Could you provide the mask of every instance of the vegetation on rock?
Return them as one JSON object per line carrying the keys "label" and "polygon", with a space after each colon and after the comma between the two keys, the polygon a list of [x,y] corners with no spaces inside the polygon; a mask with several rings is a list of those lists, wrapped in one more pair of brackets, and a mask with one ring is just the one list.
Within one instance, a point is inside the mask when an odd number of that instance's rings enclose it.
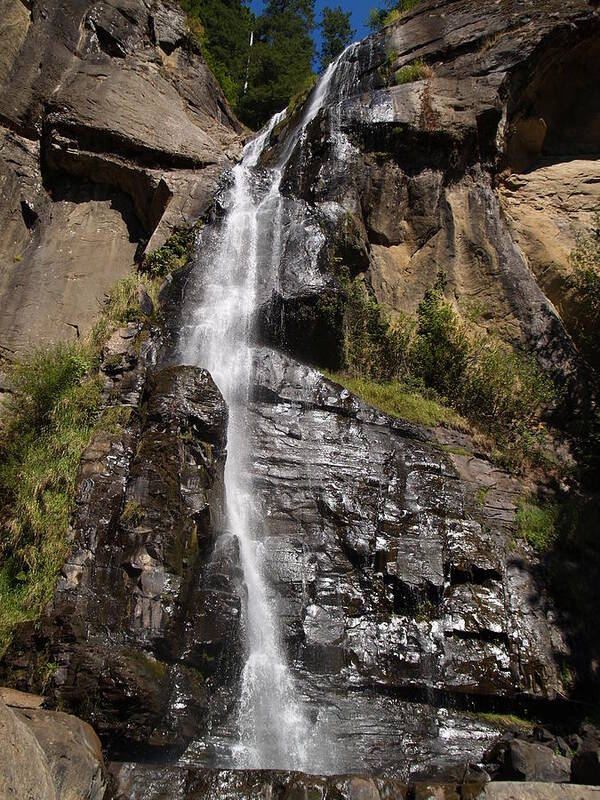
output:
{"label": "vegetation on rock", "polygon": [[579,335],[581,346],[585,356],[594,368],[600,368],[600,208],[595,213],[592,229],[586,234],[578,234],[576,246],[570,255],[570,261],[573,269],[572,282],[575,289],[583,312],[580,316]]}
{"label": "vegetation on rock", "polygon": [[[314,0],[268,0],[262,14],[256,18],[242,0],[211,0],[207,3],[199,0],[181,0],[182,6],[187,13],[191,39],[200,49],[238,117],[252,128],[258,129],[276,112],[282,110],[313,74],[314,45],[311,35],[314,25]],[[250,48],[250,32],[254,42]]]}
{"label": "vegetation on rock", "polygon": [[395,83],[398,85],[409,83],[433,77],[433,69],[422,59],[416,59],[416,60],[398,69],[395,74]]}
{"label": "vegetation on rock", "polygon": [[[87,339],[38,349],[15,362],[9,370],[10,400],[0,420],[0,523],[2,530],[0,545],[0,656],[9,642],[14,626],[20,622],[36,620],[52,597],[58,573],[68,552],[67,531],[74,500],[74,487],[80,458],[93,433],[98,430],[117,432],[129,418],[129,409],[123,406],[108,407],[102,414],[102,386],[98,371],[103,346],[114,329],[132,322],[146,322],[150,320],[140,307],[138,292],[141,285],[157,308],[158,289],[165,275],[181,267],[187,258],[193,239],[193,229],[177,230],[163,246],[147,257],[144,263],[146,274],[134,273],[126,276],[111,288],[99,319]],[[139,510],[129,508],[124,510],[132,525]]]}
{"label": "vegetation on rock", "polygon": [[368,26],[373,30],[378,30],[397,21],[408,11],[415,7],[421,0],[400,0],[400,3],[395,0],[386,0],[383,7],[371,8],[367,22]]}
{"label": "vegetation on rock", "polygon": [[368,402],[378,398],[373,404],[401,417],[403,410],[409,413],[406,419],[423,424],[445,424],[460,427],[465,418],[476,428],[492,436],[497,458],[512,468],[525,461],[534,462],[544,457],[545,430],[540,418],[556,403],[556,392],[551,378],[539,368],[532,357],[515,351],[461,318],[444,296],[445,278],[441,274],[433,287],[426,291],[414,319],[400,315],[392,321],[360,278],[350,279],[346,270],[339,274],[347,296],[344,321],[344,357],[343,372],[336,375],[337,379]]}
{"label": "vegetation on rock", "polygon": [[196,226],[185,226],[180,228],[176,228],[165,244],[155,250],[144,258],[141,267],[142,271],[147,273],[151,278],[163,277],[179,268],[185,264],[191,252],[195,238]]}
{"label": "vegetation on rock", "polygon": [[69,518],[73,503],[75,478],[80,458],[96,422],[101,400],[100,383],[93,369],[97,362],[97,352],[88,344],[78,342],[37,350],[14,364],[10,375],[12,394],[8,408],[3,416],[0,434],[0,513],[3,532],[0,553],[0,654],[8,643],[12,629],[18,622],[37,619],[43,608],[51,599],[58,572],[64,561],[68,548],[66,536]]}

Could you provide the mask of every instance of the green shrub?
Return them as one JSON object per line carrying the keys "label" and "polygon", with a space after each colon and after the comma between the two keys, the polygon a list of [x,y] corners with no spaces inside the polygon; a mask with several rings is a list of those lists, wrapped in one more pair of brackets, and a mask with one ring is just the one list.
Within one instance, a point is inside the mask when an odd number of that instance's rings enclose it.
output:
{"label": "green shrub", "polygon": [[426,291],[423,299],[418,306],[417,316],[418,324],[417,333],[410,359],[412,371],[421,377],[427,386],[433,387],[442,397],[459,397],[458,392],[466,367],[469,350],[469,345],[466,333],[456,313],[444,297],[443,292],[446,280],[443,275],[439,275],[434,286]]}
{"label": "green shrub", "polygon": [[415,390],[401,381],[393,381],[385,383],[370,379],[353,376],[346,372],[325,372],[324,374],[331,380],[345,387],[351,392],[368,404],[391,416],[397,417],[413,423],[432,427],[441,426],[468,431],[470,426],[467,421],[451,409]]}
{"label": "green shrub", "polygon": [[193,248],[195,236],[195,227],[188,227],[177,228],[165,243],[144,258],[141,269],[153,278],[162,278],[183,266],[186,262]]}
{"label": "green shrub", "polygon": [[472,324],[462,320],[444,296],[445,276],[440,274],[419,305],[415,321],[402,314],[393,322],[386,315],[367,285],[359,278],[350,281],[347,270],[337,270],[347,299],[344,315],[344,355],[342,372],[337,379],[364,399],[389,413],[426,425],[446,424],[464,427],[466,419],[493,438],[496,459],[509,468],[516,469],[524,463],[548,465],[548,434],[539,421],[541,414],[556,403],[556,393],[553,383],[530,356],[516,352],[494,337],[480,333]]}
{"label": "green shrub", "polygon": [[0,434],[0,514],[3,533],[0,552],[0,654],[8,642],[14,625],[19,622],[38,618],[44,605],[51,600],[57,575],[68,550],[66,535],[74,497],[75,476],[81,455],[90,438],[101,402],[100,382],[91,372],[96,360],[96,353],[87,345],[78,342],[37,350],[15,364],[10,375],[13,393],[3,418]]}
{"label": "green shrub", "polygon": [[557,525],[558,515],[558,506],[552,503],[550,504],[540,505],[531,499],[523,499],[518,503],[516,518],[518,535],[534,547],[538,552],[543,553],[549,550],[556,542],[558,535]]}
{"label": "green shrub", "polygon": [[403,66],[396,71],[395,76],[395,81],[396,85],[400,85],[426,79],[433,77],[433,69],[422,59],[417,59],[411,63]]}

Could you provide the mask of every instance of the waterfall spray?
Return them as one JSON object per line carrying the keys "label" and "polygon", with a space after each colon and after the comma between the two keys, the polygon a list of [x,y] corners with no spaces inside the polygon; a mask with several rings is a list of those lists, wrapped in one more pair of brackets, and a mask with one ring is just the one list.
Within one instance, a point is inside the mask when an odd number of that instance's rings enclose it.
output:
{"label": "waterfall spray", "polygon": [[206,271],[201,283],[202,301],[194,312],[194,332],[185,344],[186,359],[209,369],[229,408],[228,453],[225,471],[227,527],[239,541],[241,561],[247,592],[244,609],[247,655],[242,674],[238,718],[239,742],[234,753],[237,767],[307,769],[307,755],[315,744],[311,727],[303,712],[280,638],[278,622],[261,567],[262,521],[254,508],[252,486],[249,478],[248,405],[252,374],[251,323],[255,309],[258,277],[280,259],[282,246],[280,185],[284,168],[305,129],[327,100],[342,54],[326,71],[315,88],[298,125],[288,136],[277,166],[269,171],[270,184],[261,201],[253,199],[253,172],[276,124],[284,118],[285,111],[274,116],[264,130],[245,148],[242,162],[233,168],[233,183],[227,200],[228,212],[218,236],[204,252]]}

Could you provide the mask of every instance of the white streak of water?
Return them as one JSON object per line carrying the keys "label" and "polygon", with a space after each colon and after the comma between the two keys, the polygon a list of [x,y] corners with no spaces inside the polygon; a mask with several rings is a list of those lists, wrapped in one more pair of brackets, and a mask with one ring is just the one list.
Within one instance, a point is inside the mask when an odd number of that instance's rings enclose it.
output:
{"label": "white streak of water", "polygon": [[255,198],[254,170],[275,126],[286,112],[276,115],[268,125],[245,149],[243,159],[233,170],[233,183],[227,199],[227,215],[217,237],[203,251],[202,300],[194,312],[193,333],[186,345],[185,359],[208,369],[221,391],[229,409],[228,452],[225,473],[227,528],[238,539],[247,594],[245,600],[244,617],[247,640],[247,656],[242,675],[238,715],[239,743],[235,750],[236,766],[258,768],[306,769],[315,763],[315,750],[327,748],[326,743],[315,742],[316,733],[307,720],[298,697],[280,638],[277,616],[262,570],[262,522],[254,506],[252,486],[249,476],[248,406],[252,367],[251,324],[256,305],[257,281],[266,269],[272,271],[282,255],[282,197],[279,190],[284,168],[306,128],[326,102],[340,63],[345,58],[343,53],[327,70],[315,88],[296,129],[289,134],[276,168],[269,172],[269,186],[259,202]]}

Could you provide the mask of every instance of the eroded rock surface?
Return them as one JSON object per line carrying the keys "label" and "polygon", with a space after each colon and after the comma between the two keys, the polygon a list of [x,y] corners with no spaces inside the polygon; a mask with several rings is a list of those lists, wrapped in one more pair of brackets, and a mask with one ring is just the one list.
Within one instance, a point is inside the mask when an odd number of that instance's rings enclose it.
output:
{"label": "eroded rock surface", "polygon": [[72,338],[87,331],[109,286],[132,268],[137,246],[148,241],[150,250],[162,244],[175,226],[194,221],[209,207],[219,174],[240,148],[242,128],[233,115],[219,87],[199,53],[189,44],[184,14],[178,5],[159,2],[151,5],[138,0],[96,3],[91,0],[63,0],[25,5],[19,0],[7,0],[3,9],[4,24],[0,38],[0,219],[2,231],[0,297],[4,311],[0,325],[0,344],[9,351],[21,350],[35,342]]}
{"label": "eroded rock surface", "polygon": [[107,779],[99,740],[90,725],[71,715],[27,706],[27,695],[15,698],[14,694],[7,697],[9,702],[16,701],[19,705],[9,707],[0,698],[0,798],[26,798],[32,800],[101,800],[105,794]]}
{"label": "eroded rock surface", "polygon": [[[448,276],[447,294],[464,314],[477,317],[483,327],[499,332],[508,341],[535,352],[541,363],[563,379],[575,376],[580,364],[570,337],[577,325],[572,292],[567,291],[568,257],[575,231],[583,229],[600,197],[597,175],[600,149],[598,86],[590,84],[588,63],[599,58],[600,18],[590,4],[577,0],[566,3],[518,4],[447,2],[423,1],[385,30],[354,47],[325,106],[314,119],[292,155],[283,184],[289,192],[311,203],[308,219],[327,230],[327,246],[353,274],[365,274],[386,309],[412,313],[440,270]],[[274,301],[276,319],[282,319],[281,306],[299,319],[313,303],[309,284],[296,294],[302,308],[297,312],[283,289]],[[273,132],[273,150],[265,155],[265,163],[275,160],[295,125],[294,118]],[[422,58],[431,68],[429,76],[406,83],[401,69]],[[294,325],[281,326],[277,346],[303,347],[303,335],[294,334]],[[279,271],[294,275],[293,258]]]}

